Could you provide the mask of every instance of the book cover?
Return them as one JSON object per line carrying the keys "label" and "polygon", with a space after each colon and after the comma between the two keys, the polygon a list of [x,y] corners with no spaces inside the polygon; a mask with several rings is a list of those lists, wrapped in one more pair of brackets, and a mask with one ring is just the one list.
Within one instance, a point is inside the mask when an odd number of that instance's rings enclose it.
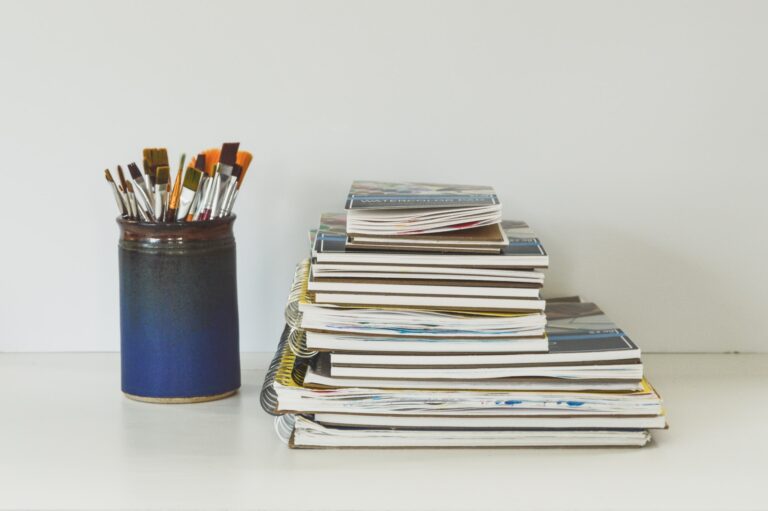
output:
{"label": "book cover", "polygon": [[440,184],[424,183],[395,183],[372,181],[354,181],[350,189],[345,207],[349,210],[364,209],[422,209],[427,208],[440,209],[500,205],[499,200],[493,188],[488,186]]}
{"label": "book cover", "polygon": [[611,351],[631,351],[639,349],[631,339],[607,317],[595,303],[584,302],[551,300],[547,302],[546,312],[548,320],[546,330],[549,340],[549,353],[565,353]]}
{"label": "book cover", "polygon": [[[324,213],[321,217],[320,225],[315,236],[313,255],[335,253],[360,253],[350,246],[346,228],[346,219],[344,213]],[[506,246],[501,248],[499,254],[491,254],[480,256],[491,258],[501,256],[513,257],[518,256],[547,256],[546,252],[533,231],[524,221],[503,220],[501,225],[508,242]],[[389,250],[389,254],[402,254],[417,253],[416,251],[398,250]]]}

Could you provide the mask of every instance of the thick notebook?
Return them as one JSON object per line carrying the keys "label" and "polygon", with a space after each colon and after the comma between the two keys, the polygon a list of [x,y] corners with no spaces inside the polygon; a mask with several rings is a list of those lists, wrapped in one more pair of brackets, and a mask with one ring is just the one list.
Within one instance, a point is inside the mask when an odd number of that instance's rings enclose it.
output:
{"label": "thick notebook", "polygon": [[269,413],[276,414],[278,407],[274,383],[278,377],[283,384],[295,385],[308,389],[323,389],[336,388],[426,390],[533,392],[614,392],[623,393],[640,392],[647,388],[643,381],[615,381],[576,379],[572,380],[545,378],[504,378],[485,380],[438,380],[366,379],[342,378],[330,376],[330,365],[327,357],[301,358],[292,344],[292,335],[295,331],[286,325],[272,361],[266,375],[261,397],[262,407]]}
{"label": "thick notebook", "polygon": [[350,264],[420,266],[444,267],[497,268],[517,269],[524,268],[546,268],[548,264],[548,256],[540,241],[525,222],[506,220],[501,224],[509,243],[497,254],[475,254],[433,253],[421,251],[388,251],[356,250],[350,247],[347,232],[339,225],[322,223],[315,233],[312,254],[314,261],[320,264]]}
{"label": "thick notebook", "polygon": [[[547,317],[539,310],[524,312],[473,310],[462,307],[431,308],[427,306],[387,306],[380,303],[375,307],[364,304],[347,304],[341,307],[339,300],[328,303],[319,303],[318,294],[308,291],[309,261],[304,261],[297,269],[286,309],[286,320],[292,327],[306,330],[358,334],[421,337],[452,337],[461,338],[484,337],[531,337],[543,335]],[[515,300],[519,302],[535,302],[536,308],[543,308],[543,300]]]}
{"label": "thick notebook", "polygon": [[301,384],[309,388],[347,388],[358,387],[363,388],[461,390],[522,391],[565,391],[586,392],[590,391],[623,392],[637,391],[642,389],[642,381],[612,380],[565,379],[543,378],[504,378],[469,380],[433,380],[383,379],[332,377],[330,371],[330,358],[321,356],[313,359],[306,367],[302,374]]}
{"label": "thick notebook", "polygon": [[544,273],[528,270],[518,270],[448,267],[421,266],[345,264],[312,264],[312,276],[316,279],[369,279],[382,282],[392,279],[402,280],[441,281],[450,286],[457,281],[467,284],[471,283],[481,285],[486,282],[533,287],[542,287],[544,280]]}
{"label": "thick notebook", "polygon": [[[401,368],[428,369],[433,367],[442,369],[490,366],[545,366],[569,364],[585,364],[612,362],[619,363],[639,362],[641,351],[630,338],[607,317],[595,303],[550,301],[547,306],[548,322],[546,328],[548,339],[548,351],[544,353],[514,353],[508,354],[475,352],[470,354],[376,353],[345,353],[335,352],[330,355],[332,366],[365,366],[371,368]],[[379,375],[366,371],[366,376],[375,377]],[[364,374],[348,374],[343,375],[362,377]],[[436,369],[438,375],[443,372]]]}
{"label": "thick notebook", "polygon": [[666,418],[662,415],[640,416],[595,417],[461,417],[410,416],[388,415],[369,415],[334,413],[319,413],[314,415],[314,421],[323,425],[335,427],[356,427],[412,429],[533,429],[537,428],[558,430],[563,429],[599,429],[603,428],[620,429],[662,429],[666,427]]}
{"label": "thick notebook", "polygon": [[643,368],[639,361],[617,364],[613,363],[591,364],[513,366],[515,365],[484,365],[456,367],[426,366],[407,367],[403,366],[371,366],[331,364],[331,375],[341,377],[368,378],[450,379],[461,379],[526,378],[602,379],[611,380],[638,380],[642,378]]}
{"label": "thick notebook", "polygon": [[349,234],[348,247],[353,249],[376,250],[395,250],[402,251],[406,250],[419,251],[471,253],[500,253],[501,249],[508,245],[509,241],[500,223],[495,223],[487,226],[440,233],[406,236]]}
{"label": "thick notebook", "polygon": [[522,298],[539,299],[541,285],[534,283],[524,283],[481,281],[465,281],[432,279],[396,278],[385,279],[377,278],[334,278],[318,277],[311,271],[308,287],[308,291],[319,292],[350,293],[362,294],[425,295],[460,297],[465,296],[511,298]]}
{"label": "thick notebook", "polygon": [[306,345],[308,349],[322,351],[369,353],[453,354],[510,353],[525,353],[548,352],[548,341],[545,335],[530,337],[494,338],[471,338],[405,337],[339,334],[340,333],[306,331]]}
{"label": "thick notebook", "polygon": [[453,185],[422,183],[393,183],[370,181],[354,181],[346,202],[348,231],[355,234],[408,236],[453,231],[492,225],[501,221],[501,205],[494,190],[487,186]]}
{"label": "thick notebook", "polygon": [[640,390],[633,392],[613,393],[609,392],[535,391],[446,390],[436,389],[332,388],[319,390],[307,387],[303,384],[307,371],[307,365],[295,356],[285,343],[281,343],[280,360],[270,372],[264,386],[270,388],[271,397],[267,401],[275,406],[270,411],[278,413],[334,413],[457,416],[525,416],[658,415],[662,413],[661,400],[652,387],[644,381]]}
{"label": "thick notebook", "polygon": [[366,388],[313,390],[301,384],[307,375],[307,361],[296,357],[288,347],[287,339],[290,329],[286,327],[264,382],[261,399],[264,410],[276,415],[275,428],[278,436],[292,448],[330,447],[470,447],[535,446],[642,446],[651,439],[647,429],[665,427],[661,399],[645,381],[637,391],[613,392],[493,392],[473,391],[445,392],[433,389],[388,391],[384,389]]}
{"label": "thick notebook", "polygon": [[278,432],[285,431],[287,436],[283,439],[291,448],[395,448],[440,447],[466,448],[531,447],[640,447],[646,445],[651,439],[649,432],[643,429],[613,429],[567,430],[548,429],[486,430],[474,430],[458,429],[438,430],[428,429],[424,430],[406,429],[331,427],[321,425],[305,417],[295,416],[290,426],[282,425],[277,428]]}

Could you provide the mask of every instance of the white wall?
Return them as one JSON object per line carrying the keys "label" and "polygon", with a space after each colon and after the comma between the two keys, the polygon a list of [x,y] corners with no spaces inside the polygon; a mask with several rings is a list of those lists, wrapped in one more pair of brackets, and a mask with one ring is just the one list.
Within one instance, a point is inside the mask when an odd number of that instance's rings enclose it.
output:
{"label": "white wall", "polygon": [[493,184],[499,192],[508,218],[524,218],[537,229],[552,258],[546,287],[549,295],[578,293],[601,304],[646,351],[765,351],[768,316],[766,308],[768,237],[765,197],[768,183],[768,74],[766,66],[768,2],[433,2],[97,2],[3,3],[0,7],[0,143],[2,158],[0,281],[0,351],[118,350],[117,232],[113,200],[102,177],[103,168],[139,159],[142,147],[167,145],[174,156],[237,139],[256,156],[239,203],[237,228],[242,349],[271,351],[282,326],[282,310],[295,262],[306,254],[306,233],[322,211],[342,209],[349,183],[355,178]]}

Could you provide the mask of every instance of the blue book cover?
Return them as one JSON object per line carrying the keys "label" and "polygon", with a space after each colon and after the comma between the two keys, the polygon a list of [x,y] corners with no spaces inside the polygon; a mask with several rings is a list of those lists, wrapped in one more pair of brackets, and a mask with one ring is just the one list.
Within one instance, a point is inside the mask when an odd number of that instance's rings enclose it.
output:
{"label": "blue book cover", "polygon": [[549,339],[549,353],[561,353],[639,350],[634,342],[619,328],[604,313],[595,303],[576,301],[576,299],[556,299],[547,301],[546,311],[547,319],[546,333]]}

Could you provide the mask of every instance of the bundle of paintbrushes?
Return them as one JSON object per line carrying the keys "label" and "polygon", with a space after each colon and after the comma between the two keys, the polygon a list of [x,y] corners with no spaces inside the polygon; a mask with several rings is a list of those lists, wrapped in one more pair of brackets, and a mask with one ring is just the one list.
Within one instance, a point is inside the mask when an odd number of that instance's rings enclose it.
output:
{"label": "bundle of paintbrushes", "polygon": [[105,170],[105,176],[114,194],[119,212],[123,218],[153,223],[167,223],[191,221],[204,221],[230,216],[239,191],[252,158],[251,153],[239,150],[239,143],[224,143],[221,149],[210,149],[197,155],[184,170],[185,154],[181,156],[178,170],[171,186],[171,172],[166,148],[148,148],[143,151],[142,169],[135,163],[128,164],[129,174],[127,180],[121,166],[117,167],[119,184],[113,179],[109,169]]}

